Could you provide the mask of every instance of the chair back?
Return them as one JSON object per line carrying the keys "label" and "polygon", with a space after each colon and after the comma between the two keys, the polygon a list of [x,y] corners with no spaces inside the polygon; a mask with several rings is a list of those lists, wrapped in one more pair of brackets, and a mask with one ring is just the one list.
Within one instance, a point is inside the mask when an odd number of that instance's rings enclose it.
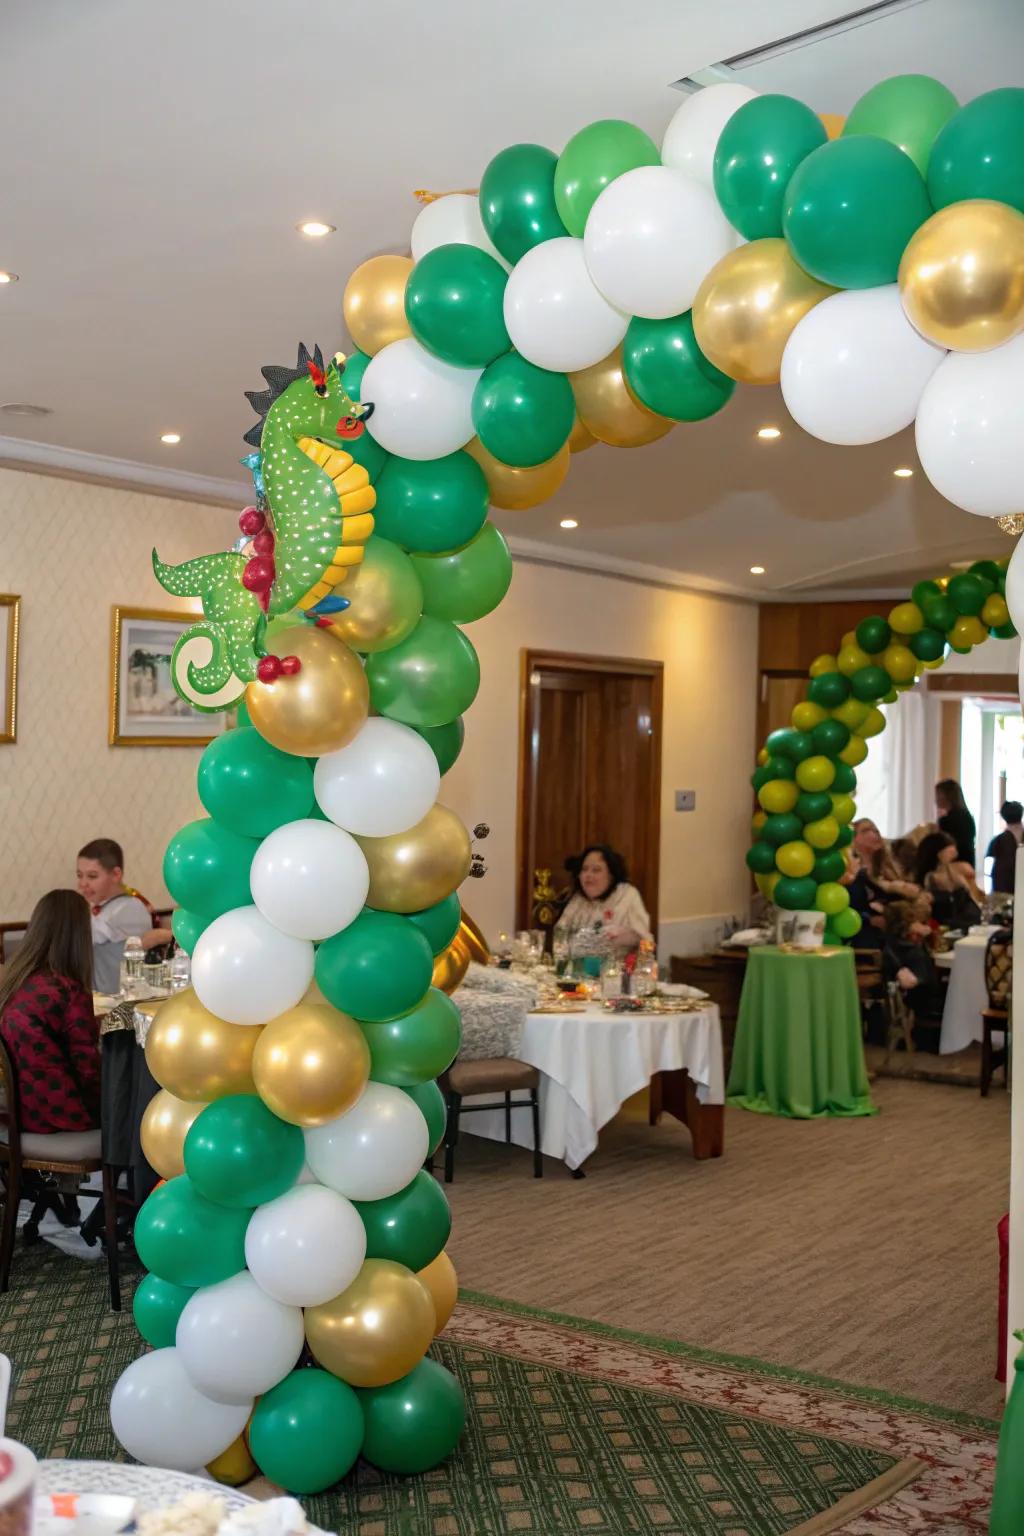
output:
{"label": "chair back", "polygon": [[21,1170],[21,1129],[16,1076],[11,1059],[4,1042],[0,1038],[0,1128],[7,1133],[4,1139],[12,1171],[16,1174]]}
{"label": "chair back", "polygon": [[1012,993],[1012,971],[1013,953],[1012,930],[1004,927],[991,935],[986,946],[984,972],[989,1008],[1009,1012]]}

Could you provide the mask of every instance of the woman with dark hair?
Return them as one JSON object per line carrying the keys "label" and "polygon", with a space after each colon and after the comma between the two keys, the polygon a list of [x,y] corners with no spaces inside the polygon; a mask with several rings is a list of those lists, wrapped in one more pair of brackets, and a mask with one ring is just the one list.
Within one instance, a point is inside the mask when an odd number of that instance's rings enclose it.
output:
{"label": "woman with dark hair", "polygon": [[99,1126],[100,1068],[98,1025],[92,1006],[92,941],[89,905],[81,895],[71,890],[52,890],[37,902],[23,940],[0,982],[0,1034],[13,1063],[17,1083],[22,1131],[41,1134],[94,1129]]}
{"label": "woman with dark hair", "polygon": [[953,779],[946,779],[935,785],[935,796],[938,828],[951,836],[956,844],[958,860],[974,869],[976,862],[976,828],[974,819],[967,806],[960,783]]}
{"label": "woman with dark hair", "polygon": [[585,929],[595,929],[602,947],[622,956],[638,948],[641,942],[652,938],[650,920],[639,892],[628,880],[626,864],[621,854],[604,844],[591,844],[580,853],[566,860],[566,868],[573,877],[574,890],[556,925],[556,932],[566,935]]}
{"label": "woman with dark hair", "polygon": [[933,917],[944,927],[966,928],[980,921],[980,908],[984,899],[975,882],[973,866],[958,860],[958,848],[953,836],[939,830],[924,837],[918,847],[916,872],[919,883],[933,898]]}

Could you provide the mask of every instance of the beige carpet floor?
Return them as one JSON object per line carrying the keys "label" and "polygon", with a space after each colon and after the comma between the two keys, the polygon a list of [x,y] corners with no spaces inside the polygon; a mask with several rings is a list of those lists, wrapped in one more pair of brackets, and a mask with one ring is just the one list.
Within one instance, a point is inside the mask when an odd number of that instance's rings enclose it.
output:
{"label": "beige carpet floor", "polygon": [[994,1380],[998,1264],[996,1226],[1008,1200],[1009,1103],[1002,1089],[983,1101],[976,1090],[882,1079],[872,1086],[881,1114],[871,1119],[794,1122],[727,1109],[724,1158],[695,1163],[685,1129],[669,1119],[650,1130],[635,1101],[604,1134],[584,1180],[572,1180],[562,1165],[547,1161],[543,1180],[533,1180],[528,1153],[464,1134],[449,1195],[455,1220],[450,1248],[462,1286],[525,1303],[908,1395],[936,1404],[993,1415],[1001,1409],[1002,1389]]}

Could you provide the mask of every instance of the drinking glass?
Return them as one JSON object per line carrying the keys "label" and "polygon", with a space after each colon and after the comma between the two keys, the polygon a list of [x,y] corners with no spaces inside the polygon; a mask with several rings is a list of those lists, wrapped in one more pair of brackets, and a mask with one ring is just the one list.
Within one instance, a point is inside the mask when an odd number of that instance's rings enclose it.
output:
{"label": "drinking glass", "polygon": [[170,964],[169,986],[172,992],[184,990],[190,985],[190,956],[183,951],[178,950],[171,959]]}

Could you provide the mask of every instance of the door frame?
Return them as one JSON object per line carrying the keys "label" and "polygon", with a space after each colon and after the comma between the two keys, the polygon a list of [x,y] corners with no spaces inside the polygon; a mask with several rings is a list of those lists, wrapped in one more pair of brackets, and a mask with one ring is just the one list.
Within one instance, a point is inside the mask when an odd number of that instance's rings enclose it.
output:
{"label": "door frame", "polygon": [[527,805],[527,784],[532,783],[536,794],[536,747],[530,731],[531,674],[539,667],[584,673],[608,673],[647,678],[652,682],[651,730],[656,746],[652,766],[652,793],[647,807],[648,825],[648,845],[652,853],[647,877],[651,888],[642,894],[650,913],[653,931],[657,932],[659,905],[661,834],[662,731],[664,680],[664,662],[590,655],[544,649],[522,648],[520,652],[520,689],[516,840],[516,921],[529,927],[528,918],[532,903],[533,871],[527,868],[527,830],[533,807]]}

